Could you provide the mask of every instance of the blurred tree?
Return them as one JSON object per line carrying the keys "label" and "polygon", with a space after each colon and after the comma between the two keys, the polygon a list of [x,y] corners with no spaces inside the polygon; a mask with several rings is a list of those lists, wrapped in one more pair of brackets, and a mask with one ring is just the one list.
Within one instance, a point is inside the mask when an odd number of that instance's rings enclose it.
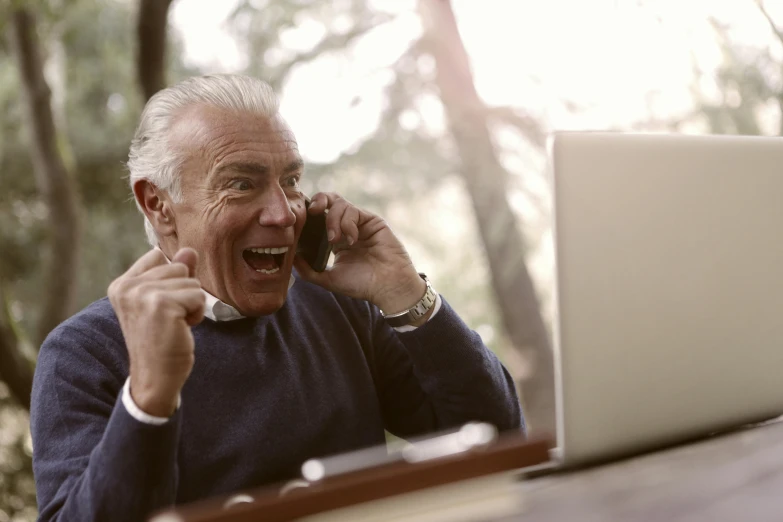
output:
{"label": "blurred tree", "polygon": [[695,105],[694,112],[685,118],[685,122],[698,121],[704,123],[710,133],[754,135],[783,134],[783,62],[780,57],[783,46],[783,30],[779,28],[774,19],[761,0],[754,0],[755,7],[769,29],[773,44],[761,46],[741,42],[732,35],[732,25],[712,17],[707,20],[714,31],[722,57],[722,61],[716,71],[704,71],[694,62],[695,80],[691,88]]}
{"label": "blurred tree", "polygon": [[[0,181],[0,322],[0,381],[0,406],[0,520],[34,520],[35,501],[26,413],[18,404],[28,407],[35,348],[52,327],[76,309],[104,295],[107,284],[146,249],[141,221],[129,197],[123,165],[140,107],[140,71],[133,71],[134,34],[127,20],[132,19],[133,4],[111,0],[75,0],[67,2],[54,1],[5,4],[0,5],[0,27],[8,36],[7,45],[0,45]],[[178,42],[174,39],[174,58],[165,59],[164,45],[147,46],[151,56],[159,56],[159,67],[177,79],[195,73],[181,65]],[[85,242],[68,235],[70,214],[63,217],[61,206],[86,216]],[[59,251],[50,257],[56,266],[49,272],[44,246],[54,239]],[[58,320],[47,309],[47,305],[62,311]],[[20,131],[29,125],[34,132],[28,137]],[[12,7],[26,5],[21,17]],[[54,281],[40,275],[56,274]],[[37,28],[31,21],[37,14]],[[164,78],[160,72],[152,77]]]}
{"label": "blurred tree", "polygon": [[[73,311],[77,287],[77,268],[79,245],[79,201],[77,191],[60,152],[66,145],[58,140],[51,104],[51,92],[44,76],[44,62],[37,33],[36,17],[29,8],[19,7],[10,9],[7,27],[9,46],[13,53],[21,82],[19,93],[24,103],[29,132],[30,156],[37,190],[43,205],[47,228],[46,239],[50,247],[43,269],[43,284],[49,298],[41,302],[42,311],[37,329],[36,344],[40,343],[49,331]],[[0,464],[3,480],[0,484],[0,514],[7,516],[6,509],[17,519],[35,517],[34,487],[32,477],[31,451],[26,414],[7,407],[2,407],[0,414],[7,422],[2,423],[4,444],[0,448]],[[22,338],[11,315],[4,277],[0,271],[0,377],[8,386],[0,384],[0,405],[7,406],[9,390],[22,406],[29,409],[33,362],[28,351],[22,350]]]}
{"label": "blurred tree", "polygon": [[[248,58],[248,63],[243,73],[261,78],[268,82],[277,92],[281,92],[284,82],[293,69],[333,52],[344,52],[350,45],[375,28],[391,20],[390,16],[371,7],[365,0],[341,0],[330,2],[284,1],[276,0],[240,0],[229,18],[237,43]],[[323,34],[316,44],[305,50],[292,49],[282,43],[281,37],[285,32],[302,25],[307,20],[321,25]],[[334,21],[339,18],[347,21],[347,25],[335,27]]]}
{"label": "blurred tree", "polygon": [[[61,156],[51,106],[51,92],[44,76],[44,64],[36,31],[35,16],[29,9],[19,8],[11,12],[9,39],[20,73],[22,98],[25,104],[30,135],[31,155],[37,188],[45,205],[48,221],[47,241],[51,244],[44,276],[44,284],[51,298],[43,300],[36,341],[37,346],[53,328],[72,313],[76,295],[79,236],[79,205],[77,191]],[[31,365],[18,350],[19,344],[14,328],[2,327],[0,331],[5,336],[0,341],[0,349],[17,351],[3,358],[18,364],[4,369],[3,375],[12,392],[25,407],[29,408],[31,380]],[[10,314],[3,313],[4,319],[10,321]]]}
{"label": "blurred tree", "polygon": [[[426,27],[426,44],[435,59],[439,92],[448,118],[450,131],[456,144],[461,162],[459,171],[466,183],[490,267],[492,285],[504,327],[515,349],[528,360],[533,369],[521,383],[521,393],[528,421],[534,431],[555,435],[553,357],[536,290],[526,264],[527,250],[515,216],[507,199],[509,174],[500,162],[492,137],[487,108],[476,93],[467,55],[459,33],[450,0],[422,0],[421,4]],[[534,121],[525,119],[523,126],[534,145],[544,147],[544,133]]]}
{"label": "blurred tree", "polygon": [[[783,63],[779,60],[772,59],[765,65],[773,69],[771,81],[775,83],[770,89],[774,96],[774,100],[777,106],[778,111],[779,121],[777,128],[777,134],[783,135]],[[775,39],[778,43],[778,48],[783,47],[783,29],[779,28],[776,22],[766,8],[762,0],[756,0],[756,3],[762,15],[766,20]]]}
{"label": "blurred tree", "polygon": [[137,22],[137,72],[141,88],[145,101],[152,97],[155,93],[165,87],[165,57],[168,11],[172,0],[140,0]]}
{"label": "blurred tree", "polygon": [[34,484],[32,469],[32,449],[29,431],[27,427],[27,416],[25,411],[16,404],[14,399],[10,396],[8,388],[0,381],[0,521],[10,521],[17,522],[34,521],[37,515]]}
{"label": "blurred tree", "polygon": [[33,364],[32,359],[27,357],[21,346],[20,337],[10,313],[8,301],[3,287],[0,283],[0,381],[4,381],[20,405],[29,410],[33,375]]}
{"label": "blurred tree", "polygon": [[[140,106],[138,91],[145,101],[149,93],[161,86],[165,68],[177,78],[192,74],[178,59],[166,60],[164,39],[136,43],[139,57],[143,54],[152,64],[132,72],[134,37],[127,22],[133,7],[113,0],[77,0],[67,6],[56,3],[38,5],[42,15],[38,34],[45,35],[38,50],[40,75],[31,74],[30,43],[35,32],[20,33],[23,46],[14,45],[27,68],[19,68],[0,55],[0,104],[8,110],[0,128],[7,138],[0,147],[0,180],[6,190],[0,198],[0,238],[5,246],[0,261],[0,276],[9,327],[0,331],[21,334],[16,337],[0,336],[0,361],[16,362],[16,366],[0,365],[0,376],[24,405],[28,402],[33,352],[50,330],[76,309],[105,294],[106,284],[132,262],[145,248],[140,220],[131,202],[122,169]],[[27,122],[13,101],[26,92],[36,93],[27,105],[36,110],[37,118],[28,118],[36,132],[28,141],[15,132]],[[140,5],[138,27],[160,27],[160,9],[145,9]],[[39,244],[54,240],[57,251],[44,259],[51,259],[51,269],[47,271],[38,255]],[[78,225],[73,217],[83,212],[87,217],[86,242],[77,240]],[[52,177],[37,175],[33,184],[27,174],[31,170],[53,174],[56,184],[44,185]],[[51,92],[42,74],[44,61],[53,80]],[[40,115],[52,92],[49,118]],[[30,146],[30,161],[21,160]],[[35,330],[40,333],[29,337],[22,333]],[[51,274],[48,280],[40,279],[41,272]],[[20,40],[15,31],[9,43]],[[55,121],[62,132],[54,135]],[[144,17],[154,18],[155,22],[143,22]]]}

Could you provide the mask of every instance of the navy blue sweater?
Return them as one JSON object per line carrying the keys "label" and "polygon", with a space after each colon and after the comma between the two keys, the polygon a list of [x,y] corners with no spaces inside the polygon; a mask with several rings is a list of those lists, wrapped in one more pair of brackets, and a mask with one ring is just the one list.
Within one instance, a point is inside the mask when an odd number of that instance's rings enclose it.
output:
{"label": "navy blue sweater", "polygon": [[299,279],[290,291],[285,305],[274,315],[227,322],[204,321],[193,329],[195,340],[195,366],[182,391],[181,406],[169,421],[159,427],[136,421],[123,406],[120,393],[129,371],[128,356],[116,315],[107,299],[97,301],[53,330],[41,348],[34,380],[31,414],[33,460],[41,521],[139,520],[163,507],[295,477],[306,459],[385,443],[384,428],[403,438],[447,428],[472,420],[490,421],[501,429],[524,429],[522,415],[512,380],[501,364],[446,303],[427,324],[411,332],[397,333],[384,322],[377,309],[366,302],[333,294]]}

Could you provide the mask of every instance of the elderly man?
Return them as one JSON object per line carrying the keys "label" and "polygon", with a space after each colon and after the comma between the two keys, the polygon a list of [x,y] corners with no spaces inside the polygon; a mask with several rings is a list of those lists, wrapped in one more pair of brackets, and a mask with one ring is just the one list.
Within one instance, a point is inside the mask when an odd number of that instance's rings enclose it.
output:
{"label": "elderly man", "polygon": [[[140,520],[158,508],[294,477],[306,459],[385,443],[385,429],[404,438],[481,419],[504,429],[524,429],[513,381],[499,362],[415,268],[402,244],[383,220],[334,194],[317,193],[308,209],[299,186],[304,169],[294,136],[278,113],[277,98],[266,83],[243,76],[210,76],[190,79],[154,95],[145,108],[129,153],[130,182],[153,248],[110,285],[107,297],[94,303],[52,331],[41,349],[35,376],[31,422],[34,445],[34,465],[41,521]],[[306,218],[325,213],[329,238],[335,249],[334,266],[316,273],[295,252]]]}

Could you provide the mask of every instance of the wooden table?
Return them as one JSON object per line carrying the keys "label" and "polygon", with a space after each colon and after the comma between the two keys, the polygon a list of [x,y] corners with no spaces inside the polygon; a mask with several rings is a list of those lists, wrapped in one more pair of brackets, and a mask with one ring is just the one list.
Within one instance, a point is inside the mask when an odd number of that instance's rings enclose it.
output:
{"label": "wooden table", "polygon": [[562,473],[523,481],[518,487],[524,500],[523,512],[502,520],[507,521],[562,522],[572,520],[582,522],[614,521],[719,522],[783,521],[783,422],[779,420],[682,446],[586,470]]}
{"label": "wooden table", "polygon": [[[783,423],[782,419],[692,443],[588,469],[562,472],[505,484],[509,498],[520,500],[520,507],[504,511],[515,514],[499,518],[484,517],[505,522],[615,522],[745,522],[768,521],[783,522]],[[369,500],[371,487],[364,483],[368,476],[388,495],[390,484],[399,482],[407,492],[414,486],[408,476],[414,470],[404,467],[400,471],[392,466],[368,473],[367,477],[350,475],[303,497],[278,497],[276,490],[269,498],[259,497],[255,503],[224,511],[222,499],[201,502],[181,509],[177,517],[160,519],[190,522],[290,520],[297,510],[297,516]],[[459,480],[455,472],[462,465],[455,461],[446,460],[419,465],[419,476],[433,478],[446,468],[449,477]],[[540,441],[519,454],[518,458],[541,463],[546,457],[546,441]],[[465,470],[474,469],[477,464],[466,461]],[[489,459],[485,466],[495,465],[495,460]],[[496,448],[492,453],[501,455],[502,451]],[[309,506],[301,504],[306,499]]]}

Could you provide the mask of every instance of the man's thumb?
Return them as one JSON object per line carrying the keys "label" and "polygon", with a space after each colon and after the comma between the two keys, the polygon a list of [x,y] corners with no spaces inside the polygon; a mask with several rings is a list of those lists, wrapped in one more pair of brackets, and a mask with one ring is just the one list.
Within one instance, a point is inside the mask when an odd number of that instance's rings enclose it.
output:
{"label": "man's thumb", "polygon": [[198,254],[193,248],[185,247],[177,251],[172,260],[172,264],[177,262],[185,264],[189,270],[189,276],[192,277],[195,275],[196,268],[198,260]]}

